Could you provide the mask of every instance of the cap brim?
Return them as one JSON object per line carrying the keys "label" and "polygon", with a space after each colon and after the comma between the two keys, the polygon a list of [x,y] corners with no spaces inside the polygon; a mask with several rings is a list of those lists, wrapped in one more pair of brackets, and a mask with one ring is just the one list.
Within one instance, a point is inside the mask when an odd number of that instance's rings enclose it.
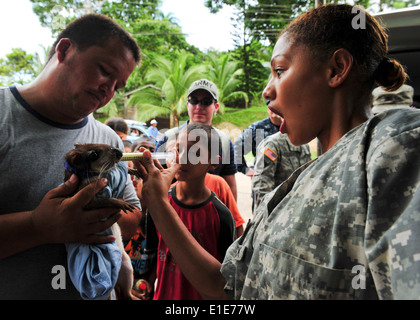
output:
{"label": "cap brim", "polygon": [[187,94],[189,95],[187,96],[191,96],[191,93],[192,95],[195,91],[202,90],[207,91],[216,101],[218,100],[216,96],[210,91],[206,88],[196,88]]}

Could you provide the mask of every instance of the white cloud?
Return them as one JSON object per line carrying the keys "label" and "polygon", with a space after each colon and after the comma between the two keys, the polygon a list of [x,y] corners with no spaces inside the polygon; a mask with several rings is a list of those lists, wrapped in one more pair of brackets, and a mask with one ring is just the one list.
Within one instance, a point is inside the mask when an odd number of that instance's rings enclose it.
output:
{"label": "white cloud", "polygon": [[12,48],[21,48],[25,50],[29,53],[37,52],[42,54],[42,49],[40,45],[47,47],[53,43],[50,30],[41,26],[37,16],[32,12],[32,3],[28,0],[2,0],[0,3],[0,30],[1,34],[0,51],[0,57],[4,57],[8,53],[10,53]]}
{"label": "white cloud", "polygon": [[177,18],[182,30],[187,36],[187,41],[202,50],[208,49],[212,47],[221,51],[226,51],[234,48],[233,41],[231,33],[234,32],[231,19],[234,15],[234,10],[227,6],[216,14],[210,13],[209,9],[204,6],[204,0],[164,0],[161,10],[166,14],[171,13]]}

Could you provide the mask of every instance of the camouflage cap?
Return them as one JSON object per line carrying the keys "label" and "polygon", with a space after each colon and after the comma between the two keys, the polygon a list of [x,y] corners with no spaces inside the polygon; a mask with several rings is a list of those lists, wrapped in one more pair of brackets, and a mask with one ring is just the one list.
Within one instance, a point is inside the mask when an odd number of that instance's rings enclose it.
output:
{"label": "camouflage cap", "polygon": [[372,107],[373,105],[372,112],[375,114],[379,112],[387,110],[392,108],[403,107],[409,107],[413,104],[414,88],[408,85],[404,85],[397,90],[392,92],[388,92],[379,87],[373,90],[372,95],[373,100]]}
{"label": "camouflage cap", "polygon": [[218,98],[218,90],[216,85],[212,82],[206,79],[202,79],[192,83],[188,90],[187,96],[189,96],[195,91],[200,89],[208,91],[217,102]]}

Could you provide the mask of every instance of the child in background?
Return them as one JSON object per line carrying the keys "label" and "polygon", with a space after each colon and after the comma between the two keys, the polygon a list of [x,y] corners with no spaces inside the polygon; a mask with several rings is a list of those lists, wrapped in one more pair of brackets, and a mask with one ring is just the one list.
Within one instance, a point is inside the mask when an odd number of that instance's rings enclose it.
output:
{"label": "child in background", "polygon": [[[125,250],[130,257],[134,273],[134,284],[141,279],[146,280],[148,284],[146,294],[140,294],[136,291],[132,289],[132,294],[137,297],[144,300],[153,298],[154,290],[153,282],[156,278],[156,262],[157,240],[156,231],[154,225],[151,223],[147,223],[151,217],[148,217],[147,208],[142,200],[141,192],[143,183],[142,179],[134,176],[132,176],[134,188],[139,199],[142,204],[142,218],[135,234],[129,241],[125,247]],[[154,142],[146,136],[142,136],[133,142],[130,152],[140,152],[141,148],[147,149],[152,152],[154,152],[155,146]],[[150,241],[146,240],[148,235]]]}
{"label": "child in background", "polygon": [[[217,166],[220,160],[219,151],[212,159],[211,150],[212,142],[220,139],[217,133],[210,126],[200,123],[195,123],[187,126],[181,130],[177,140],[177,147],[179,154],[176,160],[181,163],[180,169],[174,177],[179,181],[169,189],[169,201],[180,217],[183,222],[202,247],[219,260],[223,260],[226,250],[235,239],[235,224],[230,211],[220,200],[205,184],[206,173]],[[201,300],[202,298],[181,272],[162,238],[158,232],[159,243],[158,248],[157,271],[157,282],[154,300]],[[198,137],[199,141],[187,141],[193,137]]]}
{"label": "child in background", "polygon": [[[237,206],[237,204],[230,187],[228,183],[221,176],[209,173],[207,173],[205,177],[205,185],[212,191],[216,194],[216,195],[229,210],[230,211],[235,222],[236,228],[236,237],[239,238],[243,234],[245,221],[242,217]],[[176,145],[176,139],[168,141],[166,145],[166,151],[171,151]],[[176,178],[172,187],[177,183]],[[167,165],[170,166],[170,164]]]}

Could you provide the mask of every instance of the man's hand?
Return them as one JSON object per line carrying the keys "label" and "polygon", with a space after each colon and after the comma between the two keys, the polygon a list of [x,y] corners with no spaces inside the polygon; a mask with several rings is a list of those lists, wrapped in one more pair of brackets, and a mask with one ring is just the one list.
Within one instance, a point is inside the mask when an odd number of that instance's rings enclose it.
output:
{"label": "man's hand", "polygon": [[98,244],[108,243],[115,240],[114,236],[98,236],[97,233],[104,231],[110,227],[121,217],[120,209],[114,208],[104,208],[92,210],[84,210],[85,206],[90,202],[99,191],[105,187],[107,183],[106,178],[92,183],[81,190],[72,197],[68,197],[76,190],[78,183],[78,178],[74,175],[62,185],[48,192],[37,208],[32,211],[32,222],[37,233],[45,237],[43,242],[48,243],[57,243],[76,242]]}

